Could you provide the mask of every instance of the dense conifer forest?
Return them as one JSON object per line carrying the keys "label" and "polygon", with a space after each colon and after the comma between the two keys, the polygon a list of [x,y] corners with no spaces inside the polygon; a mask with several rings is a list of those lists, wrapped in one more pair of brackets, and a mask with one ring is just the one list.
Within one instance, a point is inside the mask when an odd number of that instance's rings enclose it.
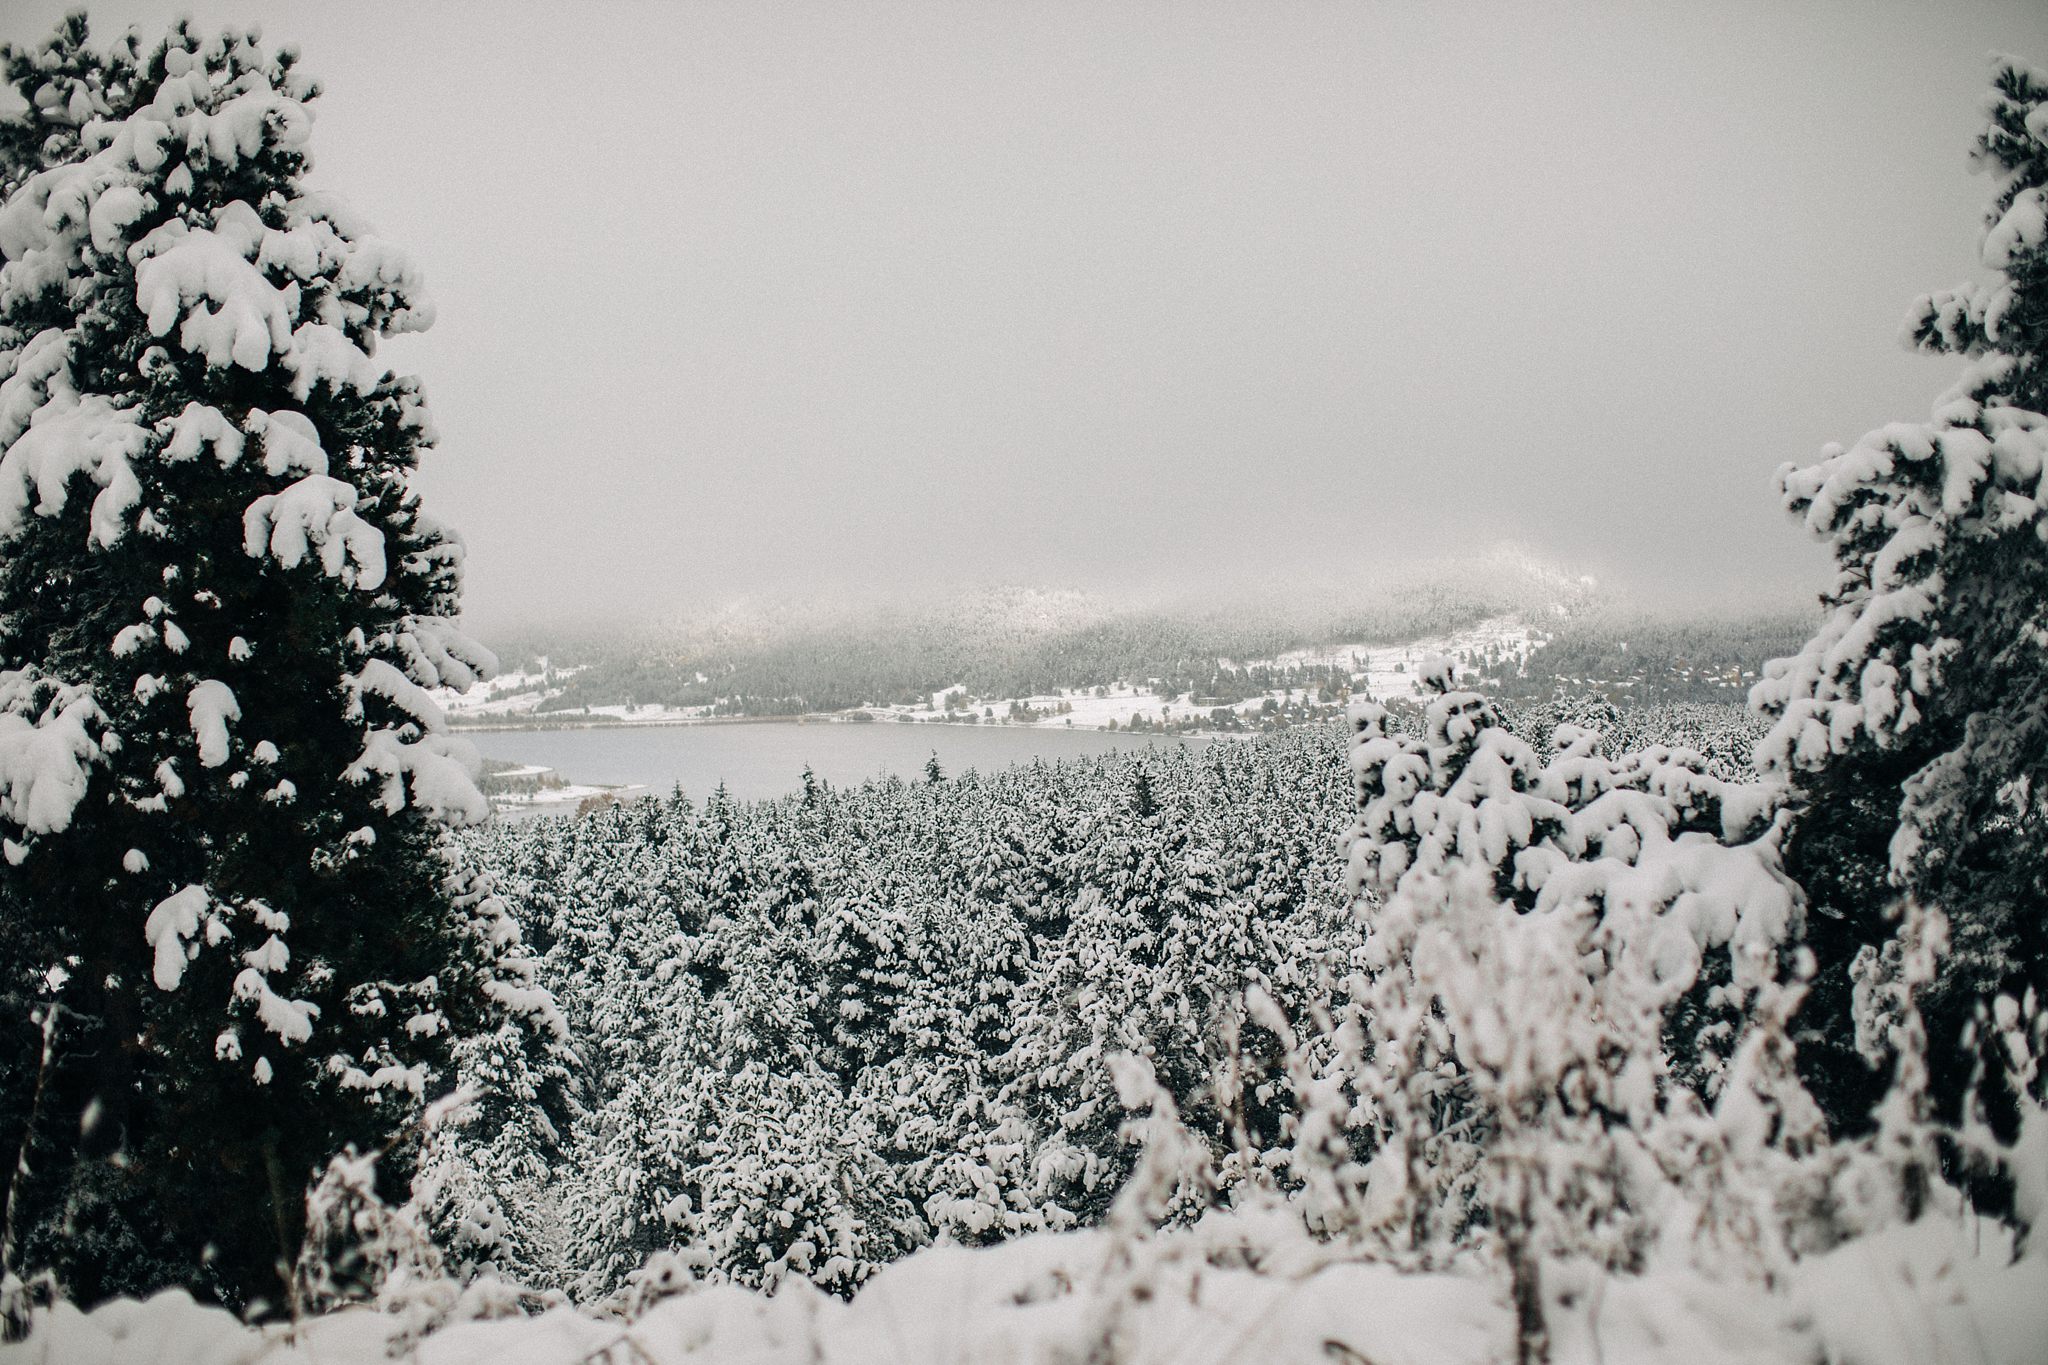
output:
{"label": "dense conifer forest", "polygon": [[[835,789],[818,783],[781,802],[749,803],[679,794],[615,806],[588,816],[493,824],[466,838],[473,856],[490,868],[583,1052],[566,1129],[514,1124],[455,1154],[462,1182],[490,1189],[494,1212],[455,1237],[467,1258],[520,1280],[602,1297],[655,1251],[687,1246],[708,1271],[752,1285],[797,1273],[844,1292],[908,1250],[941,1238],[972,1244],[1100,1222],[1135,1162],[1106,1058],[1120,1051],[1146,1056],[1192,1131],[1224,1162],[1242,1138],[1260,1152],[1280,1145],[1287,1090],[1271,1031],[1245,1016],[1245,992],[1256,987],[1298,1021],[1323,1005],[1362,947],[1336,842],[1352,800],[1341,726],[1301,726],[1273,736]],[[1506,722],[1539,745],[1562,724],[1606,725],[1619,752],[1659,744],[1700,754],[1702,771],[1734,779],[1762,731],[1743,708],[1699,705],[1631,709],[1590,701],[1516,710]],[[1218,1098],[1233,1067],[1244,1093],[1233,1107]]]}

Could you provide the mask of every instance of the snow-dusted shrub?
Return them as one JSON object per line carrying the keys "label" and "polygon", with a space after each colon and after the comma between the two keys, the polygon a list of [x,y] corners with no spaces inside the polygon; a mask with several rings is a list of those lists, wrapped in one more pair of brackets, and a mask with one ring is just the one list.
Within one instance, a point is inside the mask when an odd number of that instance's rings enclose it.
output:
{"label": "snow-dusted shrub", "polygon": [[[0,126],[0,805],[0,1145],[32,1157],[5,1210],[24,1265],[53,1267],[79,1297],[183,1283],[241,1305],[277,1297],[303,1215],[304,1186],[341,1146],[377,1147],[450,1082],[455,1041],[511,1017],[530,1038],[551,1016],[501,902],[462,860],[445,827],[484,814],[468,746],[449,734],[427,688],[475,681],[492,660],[456,628],[462,543],[421,509],[408,477],[434,437],[418,385],[375,360],[377,341],[430,322],[417,270],[333,197],[304,190],[316,86],[253,32],[195,33],[95,50],[75,19],[40,47],[6,50],[3,64],[25,107]],[[55,1020],[55,1063],[30,1132],[34,1007]]]}
{"label": "snow-dusted shrub", "polygon": [[[1315,1047],[1291,1048],[1299,1104],[1287,1169],[1311,1227],[1412,1267],[1444,1264],[1475,1244],[1496,1246],[1509,1266],[1525,1352],[1543,1351],[1542,1263],[1565,1258],[1634,1270],[1669,1248],[1767,1272],[1807,1233],[1790,1204],[1824,1202],[1827,1173],[1809,1160],[1824,1135],[1819,1113],[1794,1076],[1784,1022],[1800,991],[1800,895],[1779,868],[1775,790],[1713,777],[1702,755],[1659,747],[1609,760],[1594,733],[1563,725],[1547,758],[1512,733],[1483,696],[1454,689],[1447,666],[1425,679],[1431,694],[1419,737],[1391,730],[1384,707],[1354,704],[1357,814],[1347,838],[1349,873],[1367,929],[1360,966],[1334,1002]],[[1255,1001],[1277,1030],[1294,1027],[1279,1010]]]}

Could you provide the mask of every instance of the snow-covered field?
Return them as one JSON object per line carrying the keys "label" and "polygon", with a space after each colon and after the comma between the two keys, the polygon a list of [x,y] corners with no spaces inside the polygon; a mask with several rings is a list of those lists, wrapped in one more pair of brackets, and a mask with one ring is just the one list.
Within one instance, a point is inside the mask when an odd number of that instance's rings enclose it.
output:
{"label": "snow-covered field", "polygon": [[546,788],[531,792],[504,792],[491,794],[490,799],[494,810],[514,814],[558,814],[573,810],[586,800],[609,795],[621,798],[641,794],[645,788],[566,783],[562,786]]}
{"label": "snow-covered field", "polygon": [[701,722],[711,718],[709,706],[690,707],[603,705],[539,716],[536,709],[545,701],[563,691],[556,683],[580,670],[569,666],[543,672],[509,671],[464,691],[445,689],[434,695],[451,719],[471,725],[510,724],[676,724]]}
{"label": "snow-covered field", "polygon": [[574,668],[536,671],[506,671],[487,681],[478,683],[466,690],[440,689],[433,694],[450,718],[468,722],[525,721],[548,696],[560,694],[555,682],[576,672]]}
{"label": "snow-covered field", "polygon": [[537,764],[487,764],[481,787],[495,811],[516,816],[522,814],[564,813],[593,798],[637,794],[643,788],[582,784],[566,781],[554,768]]}
{"label": "snow-covered field", "polygon": [[[1516,617],[1496,617],[1461,631],[1420,638],[1396,645],[1338,644],[1293,650],[1272,658],[1222,662],[1229,666],[1277,671],[1341,669],[1350,674],[1354,691],[1362,688],[1376,700],[1410,699],[1420,695],[1418,665],[1435,657],[1476,658],[1488,654],[1520,661],[1537,644],[1537,633]],[[975,714],[990,709],[1001,722],[1014,702],[1048,714],[1035,721],[1014,723],[1051,727],[1070,725],[1076,729],[1127,728],[1139,715],[1152,723],[1208,715],[1214,708],[1197,706],[1188,694],[1163,695],[1152,685],[1109,686],[1102,697],[1085,688],[1021,698],[976,700]],[[1231,705],[1230,709],[1245,716],[1257,714],[1268,698],[1284,703],[1303,700],[1306,688],[1279,688]],[[946,713],[935,703],[921,707],[876,708],[876,714],[942,721]]]}
{"label": "snow-covered field", "polygon": [[1495,617],[1464,630],[1393,645],[1344,644],[1293,650],[1271,659],[1250,661],[1250,666],[1277,669],[1342,668],[1376,700],[1411,699],[1420,695],[1417,666],[1436,657],[1477,658],[1489,654],[1519,662],[1534,648],[1539,639],[1530,627],[1516,617]]}
{"label": "snow-covered field", "polygon": [[[1505,1280],[1476,1263],[1457,1272],[1404,1273],[1383,1265],[1325,1261],[1312,1244],[1251,1238],[1268,1253],[1261,1271],[1219,1266],[1248,1223],[1233,1215],[1196,1230],[1130,1243],[1104,1231],[1029,1237],[990,1249],[930,1248],[886,1269],[848,1303],[824,1295],[798,1279],[771,1296],[728,1286],[691,1286],[663,1297],[659,1267],[645,1277],[639,1301],[604,1315],[561,1306],[527,1317],[504,1287],[486,1279],[459,1295],[452,1285],[427,1285],[396,1312],[357,1308],[289,1327],[251,1328],[174,1290],[142,1303],[121,1299],[85,1315],[65,1303],[39,1312],[28,1339],[0,1347],[0,1365],[369,1365],[395,1358],[423,1365],[667,1365],[694,1362],[770,1365],[966,1365],[971,1362],[1172,1362],[1176,1365],[1502,1365],[1515,1357]],[[1545,1267],[1553,1365],[2036,1365],[2048,1357],[2048,1255],[2012,1257],[2004,1234],[1928,1217],[1798,1263],[1774,1292],[1749,1281],[1717,1282],[1685,1268],[1612,1276],[1565,1263]]]}

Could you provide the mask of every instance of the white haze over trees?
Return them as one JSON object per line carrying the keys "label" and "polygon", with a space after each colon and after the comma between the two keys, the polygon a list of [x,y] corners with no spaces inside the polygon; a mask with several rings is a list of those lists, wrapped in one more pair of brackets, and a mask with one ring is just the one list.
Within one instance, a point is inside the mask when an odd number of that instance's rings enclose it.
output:
{"label": "white haze over trees", "polygon": [[[425,264],[443,319],[393,352],[429,380],[446,451],[422,472],[422,493],[471,539],[469,612],[492,632],[533,619],[666,616],[767,589],[873,597],[937,583],[1188,587],[1253,576],[1293,585],[1512,539],[1606,581],[1718,598],[1817,587],[1823,567],[1758,494],[1781,459],[1925,402],[1948,382],[1937,363],[1869,344],[1975,226],[1964,148],[1987,52],[2048,45],[2048,16],[2031,0],[1950,3],[1480,6],[968,5],[660,5],[619,16],[546,4],[202,3],[201,24],[263,22],[306,50],[326,80],[315,183],[336,188]],[[171,17],[162,0],[110,0],[93,11],[103,33]],[[17,42],[47,31],[67,0],[14,0],[3,22]]]}

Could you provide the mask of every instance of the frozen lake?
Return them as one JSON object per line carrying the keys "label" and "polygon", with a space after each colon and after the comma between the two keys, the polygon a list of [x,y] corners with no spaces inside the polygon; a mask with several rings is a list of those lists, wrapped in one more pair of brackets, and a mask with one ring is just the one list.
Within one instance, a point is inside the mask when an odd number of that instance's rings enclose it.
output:
{"label": "frozen lake", "polygon": [[553,768],[573,784],[637,786],[664,793],[677,784],[694,799],[701,799],[722,782],[736,799],[772,798],[798,791],[806,764],[832,786],[849,785],[890,774],[908,779],[920,776],[933,753],[949,777],[971,768],[986,771],[1037,759],[1052,760],[1155,745],[1210,743],[1214,736],[1166,737],[1095,730],[943,724],[788,722],[547,729],[461,730],[487,758]]}

